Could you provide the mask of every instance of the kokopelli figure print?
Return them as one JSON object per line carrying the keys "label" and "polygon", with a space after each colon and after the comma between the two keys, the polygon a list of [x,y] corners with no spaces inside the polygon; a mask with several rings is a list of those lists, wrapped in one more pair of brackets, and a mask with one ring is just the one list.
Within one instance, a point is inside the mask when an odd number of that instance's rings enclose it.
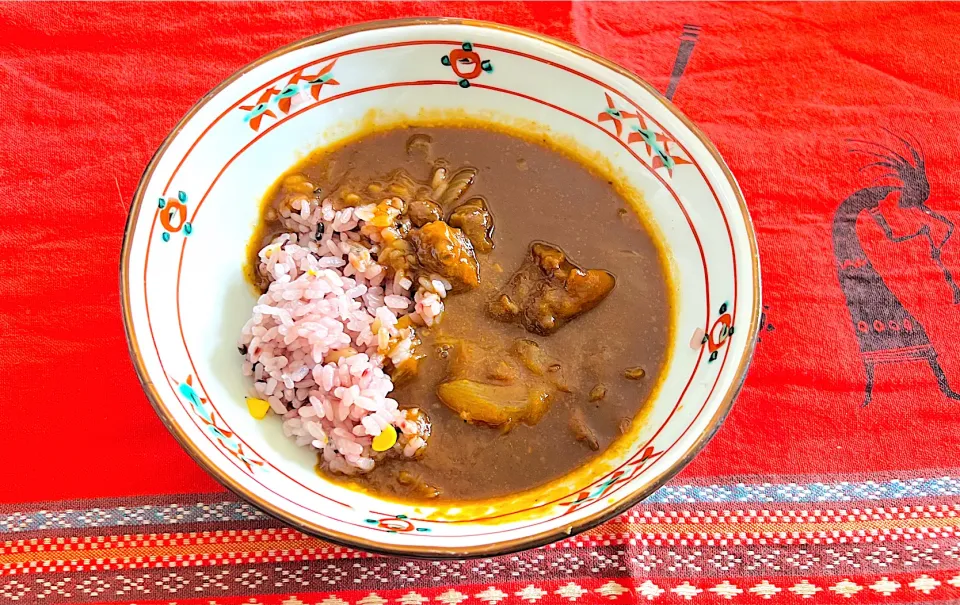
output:
{"label": "kokopelli figure print", "polygon": [[[868,259],[857,233],[857,221],[864,212],[877,224],[890,242],[900,243],[922,237],[928,242],[931,261],[938,267],[952,294],[952,304],[960,304],[960,290],[952,274],[941,259],[941,252],[953,236],[954,226],[950,220],[927,205],[930,194],[924,155],[903,137],[891,134],[904,146],[902,153],[882,144],[861,140],[850,140],[850,152],[869,157],[872,161],[861,169],[880,168],[883,172],[872,185],[854,193],[841,203],[834,216],[832,234],[838,279],[844,293],[866,372],[865,406],[872,400],[876,365],[912,361],[925,361],[933,371],[941,391],[949,398],[960,400],[960,394],[952,389],[938,359],[937,354],[921,324],[894,294]],[[881,209],[881,203],[895,195],[896,209],[919,214],[921,221],[915,232],[896,234]]]}

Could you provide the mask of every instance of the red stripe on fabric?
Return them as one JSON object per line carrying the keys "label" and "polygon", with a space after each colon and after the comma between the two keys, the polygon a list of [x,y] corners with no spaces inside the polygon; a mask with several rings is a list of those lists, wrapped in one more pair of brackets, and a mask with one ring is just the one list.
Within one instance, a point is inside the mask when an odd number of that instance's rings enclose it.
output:
{"label": "red stripe on fabric", "polygon": [[[0,576],[12,575],[155,568],[189,567],[227,564],[264,563],[377,557],[369,553],[335,546],[308,548],[269,549],[269,542],[289,538],[276,537],[266,540],[244,540],[221,542],[209,539],[206,544],[236,543],[238,547],[228,552],[124,556],[96,556],[108,546],[94,543],[75,550],[52,550],[54,558],[5,563],[0,568]],[[619,535],[583,535],[547,545],[546,549],[593,548],[612,546],[675,547],[719,547],[823,545],[840,544],[870,544],[956,538],[960,533],[956,527],[935,528],[897,528],[886,530],[863,530],[808,532],[783,532],[661,533],[656,534],[627,532]],[[187,546],[186,540],[167,540],[165,546],[171,548]],[[259,544],[260,548],[243,548],[243,544]],[[129,544],[128,548],[146,548],[146,545]]]}
{"label": "red stripe on fabric", "polygon": [[421,586],[400,589],[370,590],[345,590],[330,592],[259,594],[253,601],[250,596],[186,598],[152,601],[137,600],[138,605],[156,605],[175,602],[179,605],[238,605],[252,603],[263,605],[339,604],[378,605],[387,603],[416,604],[428,602],[449,605],[518,605],[572,603],[634,604],[651,601],[661,603],[726,602],[747,604],[770,603],[805,603],[811,605],[841,602],[862,605],[881,602],[896,602],[908,599],[914,602],[931,602],[960,598],[960,581],[954,573],[931,572],[914,574],[817,576],[808,578],[789,578],[773,576],[766,578],[731,577],[725,580],[692,578],[684,580],[660,577],[616,578],[574,578],[563,580],[460,585],[438,588]]}

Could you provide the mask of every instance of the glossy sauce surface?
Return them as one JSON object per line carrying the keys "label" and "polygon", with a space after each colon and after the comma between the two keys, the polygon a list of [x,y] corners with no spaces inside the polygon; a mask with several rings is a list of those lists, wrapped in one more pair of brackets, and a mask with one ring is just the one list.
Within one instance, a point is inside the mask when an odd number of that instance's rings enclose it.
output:
{"label": "glossy sauce surface", "polygon": [[[482,197],[493,217],[493,250],[476,253],[480,268],[480,286],[447,296],[442,321],[435,327],[418,329],[423,357],[416,377],[399,383],[392,395],[403,407],[419,407],[428,413],[433,429],[425,453],[417,459],[390,458],[380,461],[370,474],[348,478],[330,476],[385,496],[404,499],[468,500],[500,496],[532,488],[564,475],[600,453],[625,431],[652,393],[668,352],[672,314],[661,249],[628,203],[611,182],[557,150],[498,131],[466,127],[403,128],[370,134],[340,147],[316,152],[286,174],[302,174],[333,198],[343,197],[347,191],[365,191],[370,183],[387,183],[398,170],[416,182],[429,184],[436,166],[476,168],[476,177],[463,199]],[[617,280],[614,289],[595,306],[546,335],[536,334],[519,323],[499,321],[491,315],[490,307],[530,255],[533,242],[542,242],[560,250],[577,267],[607,271]],[[533,378],[564,386],[553,393],[539,421],[494,427],[468,421],[438,398],[438,385],[458,375],[492,373],[503,359],[520,372],[511,382],[523,382]],[[285,196],[283,178],[265,200],[262,222],[250,246],[253,254],[279,231],[271,211]],[[533,346],[547,369],[540,374],[530,371],[519,348]]]}

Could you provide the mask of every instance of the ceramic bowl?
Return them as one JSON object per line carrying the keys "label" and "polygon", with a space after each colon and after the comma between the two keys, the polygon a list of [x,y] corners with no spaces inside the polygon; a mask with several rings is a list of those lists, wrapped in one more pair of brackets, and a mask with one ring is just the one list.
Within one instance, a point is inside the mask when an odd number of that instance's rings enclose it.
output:
{"label": "ceramic bowl", "polygon": [[[462,557],[498,554],[542,545],[587,529],[630,507],[660,487],[698,452],[722,423],[743,380],[755,343],[760,307],[759,265],[754,235],[742,196],[730,171],[706,137],[648,84],[607,60],[560,41],[495,24],[446,19],[367,23],[315,36],[273,52],[242,69],[201,99],[165,140],[140,180],[126,228],[121,270],[124,317],[131,354],[145,390],[160,417],[191,456],[223,484],[267,512],[308,533],[370,551],[428,557]],[[315,456],[283,437],[278,416],[259,422],[248,413],[244,399],[248,387],[234,343],[256,299],[242,272],[246,248],[258,216],[259,201],[276,178],[310,150],[364,129],[418,116],[447,114],[523,126],[576,144],[606,161],[626,183],[644,195],[647,213],[667,248],[676,303],[672,348],[664,375],[645,416],[628,435],[591,464],[538,490],[491,501],[429,506],[383,500],[330,483],[314,472]]]}

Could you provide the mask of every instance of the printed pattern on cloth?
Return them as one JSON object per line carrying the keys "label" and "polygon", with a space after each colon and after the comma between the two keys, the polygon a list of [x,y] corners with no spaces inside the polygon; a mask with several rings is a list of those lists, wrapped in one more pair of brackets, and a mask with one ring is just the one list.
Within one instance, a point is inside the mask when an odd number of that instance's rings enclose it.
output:
{"label": "printed pattern on cloth", "polygon": [[[960,55],[944,44],[960,27],[960,10],[945,5],[888,3],[663,4],[648,12],[617,3],[464,3],[457,14],[526,27],[585,46],[641,75],[670,97],[714,141],[741,185],[755,224],[763,269],[762,340],[742,392],[724,427],[681,476],[632,510],[582,535],[517,555],[469,561],[427,561],[377,557],[303,535],[224,493],[178,446],[153,415],[130,363],[117,309],[116,258],[131,197],[148,158],[194,101],[248,61],[305,36],[360,21],[449,11],[435,4],[334,2],[307,4],[78,4],[53,10],[42,4],[0,4],[0,30],[6,43],[0,94],[11,99],[0,132],[0,184],[11,203],[0,204],[0,360],[6,399],[0,444],[8,461],[0,525],[0,605],[113,603],[181,605],[523,605],[675,603],[960,603],[960,477],[956,470],[960,376],[960,222],[957,182]],[[249,135],[294,109],[287,96],[300,89],[315,100],[337,92],[340,66],[331,62],[287,79],[268,96],[236,110],[238,122]],[[685,159],[615,103],[596,100],[600,120],[670,170]],[[36,384],[63,385],[71,393],[37,400]],[[163,202],[175,206],[193,202],[192,191]],[[187,237],[193,228],[175,220],[175,238]],[[472,91],[491,77],[482,67]],[[40,443],[38,404],[46,406]],[[78,501],[107,494],[127,497]]]}
{"label": "printed pattern on cloth", "polygon": [[[960,573],[891,574],[860,576],[855,579],[815,577],[796,579],[773,576],[763,579],[732,578],[719,581],[696,578],[681,580],[653,577],[646,579],[608,579],[580,578],[576,580],[505,582],[494,584],[462,584],[447,588],[382,588],[365,591],[338,588],[337,592],[308,590],[296,575],[280,580],[278,594],[259,594],[273,578],[264,579],[256,569],[249,569],[235,578],[225,573],[207,575],[203,572],[161,572],[151,577],[133,578],[126,576],[94,577],[78,582],[71,578],[38,580],[31,585],[22,581],[11,581],[0,586],[0,598],[9,601],[26,600],[29,596],[41,603],[62,599],[74,603],[92,603],[122,600],[139,603],[168,603],[172,605],[386,605],[390,603],[409,605],[432,603],[443,605],[528,605],[534,603],[687,603],[691,602],[772,603],[861,603],[887,600],[891,597],[918,601],[947,602],[960,597]],[[201,598],[173,598],[194,583],[201,592],[214,595],[229,592],[234,582],[244,586],[243,596],[209,596]],[[250,597],[250,592],[257,592],[260,596]]]}

